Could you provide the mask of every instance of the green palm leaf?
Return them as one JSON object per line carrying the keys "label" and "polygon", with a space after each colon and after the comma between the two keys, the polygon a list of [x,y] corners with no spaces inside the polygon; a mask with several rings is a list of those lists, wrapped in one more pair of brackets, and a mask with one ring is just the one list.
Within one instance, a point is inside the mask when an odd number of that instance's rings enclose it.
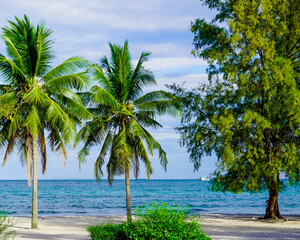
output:
{"label": "green palm leaf", "polygon": [[27,128],[34,137],[37,137],[39,133],[39,130],[41,126],[41,122],[38,109],[33,105],[30,110],[27,116],[24,121],[24,126],[27,127]]}
{"label": "green palm leaf", "polygon": [[30,81],[18,65],[17,65],[12,61],[8,59],[1,55],[0,56],[0,70],[3,76],[5,77],[4,80],[10,83],[14,83],[10,81],[12,79],[12,75],[13,75],[15,80],[19,83],[23,81],[25,85],[30,83]]}
{"label": "green palm leaf", "polygon": [[80,57],[72,57],[52,69],[47,73],[43,76],[43,80],[46,82],[55,78],[66,75],[71,74],[72,74],[78,70],[79,69],[84,69],[89,66],[89,63],[85,60]]}
{"label": "green palm leaf", "polygon": [[58,89],[62,88],[73,89],[81,90],[87,87],[87,82],[88,77],[85,72],[80,72],[82,73],[76,73],[63,75],[53,78],[50,80],[49,80],[42,85],[42,87],[56,89],[60,90]]}
{"label": "green palm leaf", "polygon": [[112,145],[114,135],[113,132],[109,131],[106,136],[105,140],[103,142],[101,150],[99,155],[95,162],[94,169],[94,175],[97,181],[103,176],[102,166],[104,165],[105,161],[105,157],[108,151]]}
{"label": "green palm leaf", "polygon": [[45,94],[39,86],[35,85],[27,92],[26,92],[23,98],[23,101],[29,103],[29,104],[33,104],[41,106],[41,107],[49,105],[50,101],[49,97]]}
{"label": "green palm leaf", "polygon": [[7,47],[7,51],[10,56],[14,56],[14,62],[16,62],[16,65],[20,66],[21,69],[24,69],[24,65],[23,60],[18,50],[13,41],[13,40],[6,35],[7,36],[3,36],[3,41],[4,39],[5,44]]}
{"label": "green palm leaf", "polygon": [[120,107],[119,103],[118,102],[109,92],[104,89],[97,86],[95,86],[90,90],[93,92],[95,92],[94,96],[94,100],[98,103],[102,105],[107,105],[114,109],[116,109]]}

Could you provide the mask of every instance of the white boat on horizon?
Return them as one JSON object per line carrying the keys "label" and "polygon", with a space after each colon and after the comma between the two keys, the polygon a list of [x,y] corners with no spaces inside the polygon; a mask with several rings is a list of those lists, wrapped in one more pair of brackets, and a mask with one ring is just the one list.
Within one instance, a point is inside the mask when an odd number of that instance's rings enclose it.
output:
{"label": "white boat on horizon", "polygon": [[198,180],[203,181],[210,181],[212,179],[205,177],[200,177],[200,179]]}

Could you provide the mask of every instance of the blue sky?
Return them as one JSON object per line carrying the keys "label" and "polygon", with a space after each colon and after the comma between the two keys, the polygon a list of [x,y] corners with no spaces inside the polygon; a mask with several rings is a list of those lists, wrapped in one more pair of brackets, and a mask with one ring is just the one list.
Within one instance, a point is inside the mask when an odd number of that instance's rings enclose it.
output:
{"label": "blue sky", "polygon": [[[0,0],[0,26],[7,26],[7,20],[13,20],[14,16],[22,17],[26,13],[35,24],[43,20],[48,28],[53,30],[53,38],[55,42],[54,49],[56,56],[53,66],[74,55],[79,55],[95,63],[104,55],[109,55],[108,41],[122,45],[127,38],[134,63],[142,51],[150,51],[152,55],[145,66],[153,72],[159,85],[146,90],[165,89],[165,84],[180,83],[185,82],[185,87],[196,87],[198,83],[207,81],[205,70],[207,63],[200,59],[194,58],[190,53],[192,49],[193,34],[189,30],[190,22],[198,17],[208,19],[212,18],[212,13],[197,0],[184,1],[180,0],[97,0],[22,0]],[[179,147],[179,135],[175,132],[174,127],[179,125],[179,119],[164,116],[159,119],[164,127],[159,130],[151,131],[165,149],[169,162],[166,174],[160,165],[156,153],[151,159],[154,172],[150,179],[190,179],[208,175],[215,170],[215,157],[204,157],[202,166],[198,172],[193,172],[193,164],[189,162],[189,157],[185,148]],[[63,159],[59,154],[53,153],[48,148],[48,159],[47,172],[43,176],[39,170],[39,179],[93,179],[93,165],[100,147],[92,149],[90,156],[79,171],[77,157],[78,148],[68,150],[68,158],[65,166]],[[26,179],[26,170],[21,166],[17,154],[13,154],[6,166],[0,169],[0,179]],[[0,52],[5,54],[4,44],[0,40]],[[145,178],[145,169],[141,168],[140,178]],[[0,156],[3,159],[3,149],[1,149]]]}

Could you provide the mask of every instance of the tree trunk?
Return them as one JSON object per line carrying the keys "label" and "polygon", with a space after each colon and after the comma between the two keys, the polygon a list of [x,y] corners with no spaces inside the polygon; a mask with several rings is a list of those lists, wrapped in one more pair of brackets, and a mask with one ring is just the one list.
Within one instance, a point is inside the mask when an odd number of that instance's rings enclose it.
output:
{"label": "tree trunk", "polygon": [[130,224],[132,221],[131,212],[131,208],[130,191],[130,187],[129,170],[129,166],[126,165],[125,168],[125,177],[126,193],[126,199],[127,215],[127,220]]}
{"label": "tree trunk", "polygon": [[37,229],[38,227],[38,217],[37,219],[38,214],[37,195],[38,174],[37,163],[37,138],[35,137],[33,137],[33,150],[32,154],[33,166],[33,176],[32,195],[32,211],[31,228],[33,229]]}
{"label": "tree trunk", "polygon": [[[267,219],[283,219],[283,218],[280,213],[279,209],[278,200],[278,186],[277,188],[278,182],[274,181],[270,187],[269,185],[269,198],[267,202],[266,212],[264,218]],[[277,181],[279,181],[279,176],[278,174]]]}

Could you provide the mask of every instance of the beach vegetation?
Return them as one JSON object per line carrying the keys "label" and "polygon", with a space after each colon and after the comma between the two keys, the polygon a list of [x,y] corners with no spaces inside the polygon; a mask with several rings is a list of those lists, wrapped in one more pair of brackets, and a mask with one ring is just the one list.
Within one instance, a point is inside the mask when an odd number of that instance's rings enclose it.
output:
{"label": "beach vegetation", "polygon": [[89,227],[88,230],[93,240],[102,239],[117,240],[125,240],[129,239],[144,240],[169,239],[188,240],[192,239],[199,240],[208,240],[210,239],[202,229],[198,219],[194,218],[193,216],[189,217],[187,215],[187,208],[183,208],[176,206],[168,206],[164,203],[160,206],[154,203],[150,206],[141,206],[136,209],[136,220],[131,223],[116,224],[108,223]]}
{"label": "beach vegetation", "polygon": [[9,106],[1,114],[0,143],[5,149],[2,167],[6,163],[9,155],[16,149],[20,152],[21,163],[27,167],[28,184],[32,186],[32,228],[38,228],[37,217],[38,212],[37,205],[37,191],[38,177],[37,160],[39,151],[41,159],[42,173],[45,174],[47,163],[47,156],[46,141],[48,137],[51,150],[61,153],[66,158],[66,144],[71,142],[75,136],[75,124],[80,123],[80,118],[87,118],[92,116],[84,107],[80,97],[73,92],[73,90],[82,90],[88,84],[88,77],[82,69],[86,68],[88,64],[85,60],[79,57],[72,57],[52,69],[51,64],[54,57],[53,48],[52,31],[45,27],[44,23],[33,25],[26,14],[23,19],[15,18],[15,21],[9,21],[7,27],[3,27],[2,39],[6,45],[7,58],[4,53],[0,53],[0,73],[3,84],[0,85],[0,106]]}
{"label": "beach vegetation", "polygon": [[129,175],[132,168],[135,178],[138,178],[141,161],[145,166],[148,179],[152,173],[152,168],[148,153],[152,155],[154,150],[157,150],[159,159],[162,166],[166,171],[167,165],[167,159],[166,154],[159,143],[155,139],[146,128],[161,128],[162,126],[156,119],[157,116],[167,113],[176,115],[178,111],[176,107],[176,98],[170,93],[163,91],[153,91],[143,94],[143,88],[152,85],[156,85],[156,81],[151,71],[147,70],[144,65],[150,54],[149,52],[142,52],[136,65],[137,66],[133,66],[131,57],[128,46],[128,42],[126,40],[123,46],[121,46],[109,43],[111,54],[110,60],[105,56],[100,60],[100,64],[94,64],[91,69],[91,73],[94,77],[95,85],[87,92],[80,94],[88,109],[94,116],[93,120],[86,122],[84,127],[79,132],[75,140],[76,145],[83,140],[84,145],[79,152],[78,157],[80,166],[84,162],[89,153],[91,147],[97,145],[101,146],[98,157],[95,159],[94,170],[95,179],[99,180],[103,176],[103,172],[102,168],[105,162],[105,158],[107,155],[108,161],[106,166],[107,170],[109,184],[111,185],[115,176],[125,174],[126,198],[127,216],[129,223],[131,220],[130,186]]}
{"label": "beach vegetation", "polygon": [[12,221],[4,214],[0,212],[0,239],[6,240],[10,239],[14,239],[16,235],[16,232],[14,230],[10,230],[10,229],[13,225]]}
{"label": "beach vegetation", "polygon": [[211,21],[199,18],[192,22],[191,29],[194,35],[194,48],[192,53],[208,62],[208,82],[192,90],[176,85],[169,86],[180,100],[183,106],[181,127],[176,128],[181,135],[181,145],[187,147],[191,160],[194,164],[195,171],[200,168],[202,156],[216,154],[218,160],[217,167],[212,180],[212,190],[221,191],[231,191],[237,193],[245,191],[255,192],[268,190],[269,196],[266,206],[265,218],[282,218],[279,210],[278,195],[283,186],[282,176],[287,178],[290,185],[295,184],[300,180],[300,75],[300,30],[300,0],[281,1],[277,0],[252,1],[238,0],[203,0],[202,2],[217,13]]}

